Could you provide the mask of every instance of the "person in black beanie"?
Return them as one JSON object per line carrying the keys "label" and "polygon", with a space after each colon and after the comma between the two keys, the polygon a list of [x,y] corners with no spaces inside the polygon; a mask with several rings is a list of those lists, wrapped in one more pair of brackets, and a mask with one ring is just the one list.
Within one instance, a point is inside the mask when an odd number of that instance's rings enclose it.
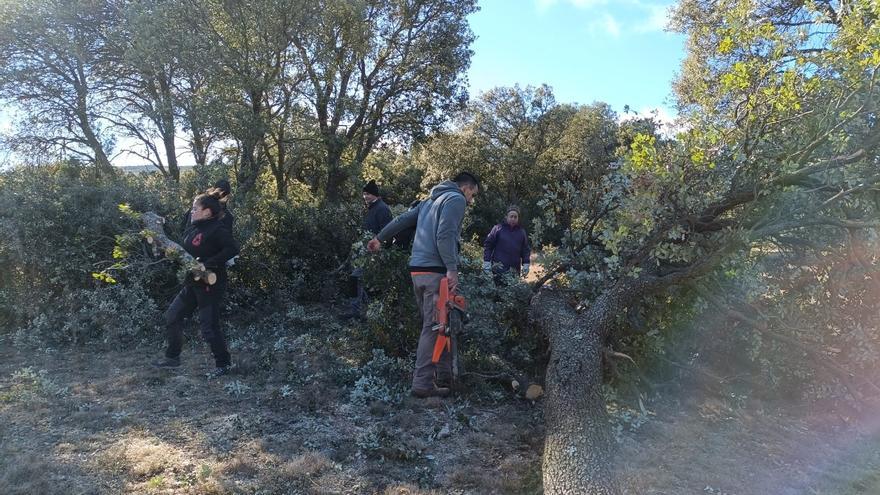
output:
{"label": "person in black beanie", "polygon": [[225,213],[221,201],[224,194],[220,189],[212,188],[194,199],[191,211],[191,220],[183,235],[181,246],[207,269],[218,275],[213,286],[202,280],[196,282],[191,274],[187,276],[181,289],[165,313],[167,344],[164,358],[153,362],[154,367],[171,368],[180,366],[180,356],[183,338],[182,322],[198,308],[202,336],[209,344],[215,360],[216,369],[208,375],[216,378],[227,373],[232,362],[220,324],[220,313],[228,279],[226,262],[238,254],[239,248],[224,220]]}
{"label": "person in black beanie", "polygon": [[[388,205],[382,200],[378,186],[374,180],[370,180],[362,189],[362,196],[367,210],[362,225],[363,231],[368,231],[374,235],[378,234],[392,219],[391,211]],[[355,268],[351,273],[349,281],[350,309],[343,317],[348,318],[361,318],[362,305],[366,298],[362,281],[363,269]]]}
{"label": "person in black beanie", "polygon": [[362,189],[362,196],[367,210],[363,222],[363,230],[368,231],[375,235],[391,221],[392,217],[391,211],[388,205],[384,202],[380,196],[379,188],[374,180],[370,180]]}

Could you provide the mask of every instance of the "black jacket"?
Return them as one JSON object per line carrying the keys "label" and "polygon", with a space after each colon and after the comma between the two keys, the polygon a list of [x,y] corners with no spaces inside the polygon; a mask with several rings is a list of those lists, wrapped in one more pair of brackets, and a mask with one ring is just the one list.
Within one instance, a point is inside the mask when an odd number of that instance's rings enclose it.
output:
{"label": "black jacket", "polygon": [[366,215],[363,222],[363,228],[371,232],[375,235],[379,233],[392,219],[392,215],[389,206],[380,198],[369,205]]}
{"label": "black jacket", "polygon": [[225,263],[239,253],[239,247],[223,219],[211,218],[190,223],[184,232],[182,246],[188,253],[204,264],[206,268],[216,273],[220,276],[225,276],[226,270]]}

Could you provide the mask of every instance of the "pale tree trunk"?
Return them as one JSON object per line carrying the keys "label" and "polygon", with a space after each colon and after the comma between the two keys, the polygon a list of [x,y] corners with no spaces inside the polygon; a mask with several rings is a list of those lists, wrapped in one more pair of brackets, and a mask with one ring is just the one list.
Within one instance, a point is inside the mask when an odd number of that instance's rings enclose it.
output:
{"label": "pale tree trunk", "polygon": [[543,329],[549,339],[551,354],[546,377],[545,421],[547,429],[543,462],[544,493],[550,495],[616,495],[621,493],[614,471],[614,447],[604,399],[602,392],[602,361],[605,345],[620,316],[625,314],[628,307],[647,295],[665,290],[702,274],[712,267],[714,258],[710,257],[687,268],[661,276],[643,274],[637,279],[626,277],[604,291],[581,313],[577,313],[558,290],[542,288],[530,303],[530,320]]}
{"label": "pale tree trunk", "polygon": [[602,355],[605,341],[610,330],[617,299],[603,294],[584,314],[577,314],[558,291],[543,288],[532,302],[530,318],[543,328],[550,340],[551,354],[546,377],[546,395],[544,401],[546,432],[545,446],[542,466],[544,493],[550,495],[609,495],[621,493],[613,472],[613,443],[601,388],[602,384]]}

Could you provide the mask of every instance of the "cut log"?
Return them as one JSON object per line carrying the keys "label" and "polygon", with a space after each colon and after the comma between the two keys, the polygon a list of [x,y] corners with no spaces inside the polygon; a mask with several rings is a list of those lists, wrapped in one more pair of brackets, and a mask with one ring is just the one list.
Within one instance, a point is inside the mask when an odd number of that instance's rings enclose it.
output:
{"label": "cut log", "polygon": [[204,265],[191,256],[185,249],[175,242],[168,238],[164,231],[165,219],[154,212],[146,212],[140,215],[144,228],[140,233],[149,245],[153,246],[154,252],[161,251],[166,257],[179,260],[185,269],[191,273],[196,281],[203,281],[210,285],[216,284],[217,274],[204,268]]}

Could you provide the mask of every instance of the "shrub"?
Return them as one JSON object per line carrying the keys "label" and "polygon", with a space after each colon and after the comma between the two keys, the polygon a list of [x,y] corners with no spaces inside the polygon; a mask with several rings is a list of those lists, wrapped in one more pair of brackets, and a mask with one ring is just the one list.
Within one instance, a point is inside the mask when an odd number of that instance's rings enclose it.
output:
{"label": "shrub", "polygon": [[305,300],[323,300],[329,294],[335,293],[336,279],[349,254],[351,244],[357,236],[360,214],[357,205],[297,205],[274,199],[259,199],[248,209],[240,209],[237,222],[242,232],[241,238],[245,240],[241,255],[234,270],[236,279],[247,287],[269,291],[284,289]]}
{"label": "shrub", "polygon": [[[149,309],[152,305],[150,290],[125,289],[105,290],[91,275],[109,264],[117,234],[133,228],[132,221],[119,212],[117,205],[126,202],[142,210],[169,211],[168,204],[177,202],[177,189],[159,177],[148,175],[128,175],[98,180],[86,169],[73,162],[46,167],[13,169],[0,175],[0,270],[4,275],[0,282],[0,321],[6,329],[29,327],[49,332],[48,338],[58,340],[77,339],[76,335],[119,326],[120,322],[111,313],[116,311],[142,314],[141,307],[132,306],[144,301]],[[70,330],[76,323],[85,325],[84,329]],[[85,314],[94,309],[94,316]],[[144,320],[149,327],[150,318]]]}
{"label": "shrub", "polygon": [[411,368],[408,362],[402,359],[388,357],[381,349],[372,349],[372,359],[358,370],[359,377],[355,383],[350,395],[350,401],[357,406],[364,407],[375,401],[393,404],[399,403],[406,392],[406,384]]}

